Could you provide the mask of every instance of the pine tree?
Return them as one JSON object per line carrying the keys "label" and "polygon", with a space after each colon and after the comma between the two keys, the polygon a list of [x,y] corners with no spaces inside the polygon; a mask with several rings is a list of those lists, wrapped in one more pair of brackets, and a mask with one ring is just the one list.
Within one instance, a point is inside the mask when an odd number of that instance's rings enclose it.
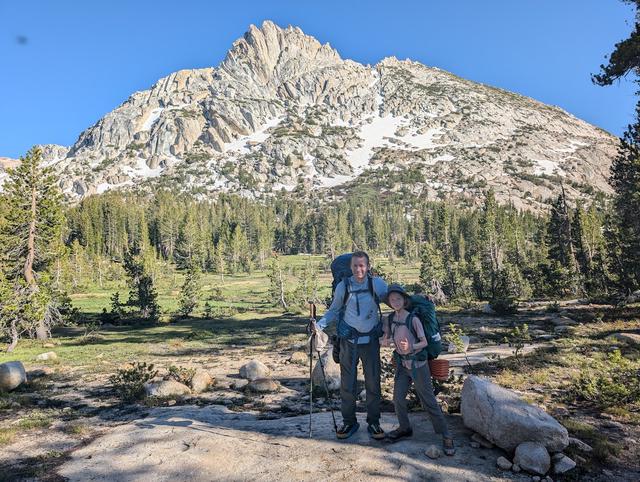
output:
{"label": "pine tree", "polygon": [[[47,282],[47,273],[55,256],[61,252],[60,233],[63,221],[61,203],[61,195],[51,169],[42,167],[42,151],[35,146],[22,158],[18,168],[8,170],[9,176],[4,185],[6,204],[6,213],[0,235],[0,243],[3,247],[1,254],[3,259],[0,264],[4,266],[7,280],[13,287],[16,304],[20,307],[15,321],[18,334],[25,333],[34,334],[40,339],[49,338],[51,325],[60,319],[51,287]],[[8,350],[13,350],[18,342],[14,330]]]}
{"label": "pine tree", "polygon": [[286,289],[285,276],[282,265],[278,256],[274,256],[271,260],[267,275],[270,281],[270,285],[268,293],[269,297],[269,302],[276,306],[281,306],[285,311],[288,307]]}
{"label": "pine tree", "polygon": [[563,295],[579,293],[579,274],[575,251],[571,220],[563,186],[561,192],[552,205],[547,231],[547,242],[552,270],[550,273],[553,277],[562,276],[562,279],[550,280],[550,283],[564,287]]}
{"label": "pine tree", "polygon": [[[613,203],[614,208],[607,231],[609,240],[610,262],[611,271],[615,276],[619,288],[628,293],[640,287],[640,204],[640,100],[637,101],[634,124],[629,125],[622,139],[618,155],[614,160],[611,167],[611,176],[609,181],[615,192]],[[592,76],[593,83],[603,86],[611,85],[631,72],[635,75],[634,82],[640,86],[640,4],[640,0],[626,0],[626,3],[635,4],[636,12],[636,22],[633,30],[628,38],[616,44],[607,65],[600,65],[600,73]],[[640,91],[636,91],[638,97]]]}
{"label": "pine tree", "polygon": [[178,310],[181,315],[185,317],[189,316],[197,307],[201,289],[200,284],[201,272],[199,267],[194,263],[192,263],[187,269],[185,276],[185,280],[181,288],[179,302],[179,306]]}
{"label": "pine tree", "polygon": [[152,276],[148,273],[143,256],[138,248],[134,247],[132,250],[125,253],[124,264],[124,268],[129,280],[130,291],[128,304],[139,308],[141,317],[155,321],[159,320],[159,306],[157,302],[157,295]]}
{"label": "pine tree", "polygon": [[443,282],[446,278],[446,271],[444,267],[443,259],[441,253],[431,244],[428,243],[424,245],[422,254],[419,279],[422,285],[427,292],[436,300],[438,304],[442,304],[446,303],[446,296],[442,289]]}

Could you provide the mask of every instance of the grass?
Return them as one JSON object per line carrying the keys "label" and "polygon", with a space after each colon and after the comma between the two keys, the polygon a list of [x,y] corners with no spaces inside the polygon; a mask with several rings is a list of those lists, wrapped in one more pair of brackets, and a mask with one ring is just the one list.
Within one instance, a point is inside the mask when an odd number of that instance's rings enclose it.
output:
{"label": "grass", "polygon": [[[605,463],[610,456],[618,456],[622,449],[621,445],[611,441],[600,431],[590,424],[571,419],[566,419],[561,421],[570,434],[588,444],[594,449],[590,454],[591,458],[600,463]],[[569,448],[567,451],[572,452]]]}
{"label": "grass", "polygon": [[17,424],[18,428],[26,430],[33,429],[47,428],[53,423],[53,418],[51,414],[44,411],[33,411],[26,417],[20,420]]}
{"label": "grass", "polygon": [[12,443],[15,439],[16,433],[16,429],[14,428],[0,428],[0,446],[8,445]]}

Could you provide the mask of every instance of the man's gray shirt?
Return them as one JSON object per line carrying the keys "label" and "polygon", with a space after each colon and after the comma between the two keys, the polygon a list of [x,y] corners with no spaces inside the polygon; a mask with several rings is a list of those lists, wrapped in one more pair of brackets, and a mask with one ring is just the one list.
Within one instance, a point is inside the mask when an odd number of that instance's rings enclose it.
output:
{"label": "man's gray shirt", "polygon": [[[356,330],[361,333],[366,333],[375,328],[379,321],[379,316],[378,307],[374,299],[369,290],[369,281],[366,277],[362,283],[357,283],[352,275],[348,280],[349,282],[349,295],[346,301],[344,320],[347,324]],[[330,307],[323,317],[318,321],[318,326],[323,330],[331,323],[337,320],[340,312],[343,307],[343,302],[345,298],[345,289],[344,281],[340,281],[336,288],[332,302]],[[373,288],[380,301],[386,298],[387,291],[387,284],[380,277],[372,277]],[[358,293],[352,293],[356,291],[361,291]]]}

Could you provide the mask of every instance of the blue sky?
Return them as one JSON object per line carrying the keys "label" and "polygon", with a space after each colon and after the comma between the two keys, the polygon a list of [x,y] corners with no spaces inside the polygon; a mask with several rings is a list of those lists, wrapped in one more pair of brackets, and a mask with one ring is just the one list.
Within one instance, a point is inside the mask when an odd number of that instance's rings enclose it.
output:
{"label": "blue sky", "polygon": [[462,77],[511,90],[560,107],[619,136],[634,114],[634,86],[629,79],[605,88],[592,85],[590,78],[617,42],[627,37],[632,28],[633,9],[619,0],[530,0],[314,1],[244,0],[240,2],[140,0],[69,1],[65,0],[0,0],[0,156],[19,157],[33,144],[48,143],[71,145],[84,130],[126,100],[131,93],[148,88],[160,78],[178,69],[217,66],[235,39],[241,37],[251,23],[259,25],[267,18],[282,26],[294,24],[323,43],[328,42],[344,57],[372,65],[387,56],[412,59],[453,72]]}

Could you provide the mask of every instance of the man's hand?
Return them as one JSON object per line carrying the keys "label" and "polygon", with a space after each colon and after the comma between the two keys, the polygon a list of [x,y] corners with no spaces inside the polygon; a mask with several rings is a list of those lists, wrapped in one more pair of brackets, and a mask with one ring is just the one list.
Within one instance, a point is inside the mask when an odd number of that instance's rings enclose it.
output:
{"label": "man's hand", "polygon": [[314,319],[310,319],[307,329],[308,333],[314,335],[318,333],[318,331],[321,331],[317,324],[316,320]]}

